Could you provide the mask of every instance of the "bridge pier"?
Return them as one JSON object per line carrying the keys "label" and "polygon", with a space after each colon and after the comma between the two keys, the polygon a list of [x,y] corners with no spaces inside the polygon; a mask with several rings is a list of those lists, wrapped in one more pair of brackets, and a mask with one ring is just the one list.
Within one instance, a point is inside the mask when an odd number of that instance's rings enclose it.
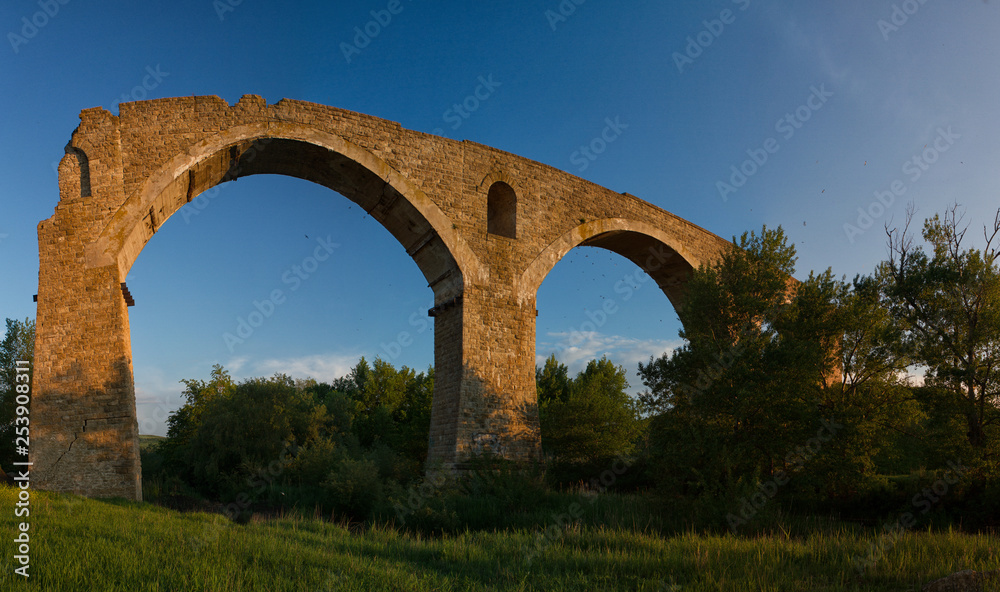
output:
{"label": "bridge pier", "polygon": [[[84,249],[46,238],[58,236],[64,231],[44,222],[39,229],[42,266],[36,322],[35,367],[30,415],[31,437],[32,486],[41,489],[70,492],[95,497],[120,497],[142,500],[141,472],[128,316],[116,265],[88,268],[65,260],[68,253],[82,253]],[[66,242],[75,242],[71,234]]]}
{"label": "bridge pier", "polygon": [[462,467],[471,456],[485,453],[498,455],[511,460],[528,461],[540,459],[541,451],[535,375],[535,301],[518,303],[510,291],[503,292],[470,285],[456,303],[435,312],[435,390],[431,421],[428,465],[449,469]]}

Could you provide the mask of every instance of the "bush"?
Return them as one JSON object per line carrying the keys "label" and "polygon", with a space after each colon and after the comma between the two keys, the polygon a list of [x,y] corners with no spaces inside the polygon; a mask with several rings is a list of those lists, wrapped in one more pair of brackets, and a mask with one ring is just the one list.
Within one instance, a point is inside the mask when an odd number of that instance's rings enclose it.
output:
{"label": "bush", "polygon": [[369,459],[360,459],[342,458],[321,484],[336,510],[355,520],[365,520],[370,517],[374,508],[379,505],[384,505],[383,485],[379,477],[379,471],[375,462]]}

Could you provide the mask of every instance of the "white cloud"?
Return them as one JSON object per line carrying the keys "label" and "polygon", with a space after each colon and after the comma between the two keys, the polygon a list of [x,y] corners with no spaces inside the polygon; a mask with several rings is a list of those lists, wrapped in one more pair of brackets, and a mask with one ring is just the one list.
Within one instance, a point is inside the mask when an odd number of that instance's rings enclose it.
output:
{"label": "white cloud", "polygon": [[135,380],[136,412],[140,434],[166,435],[166,421],[170,414],[184,404],[182,393],[185,387],[181,384],[167,379],[161,369],[153,367],[137,367],[134,371]]}
{"label": "white cloud", "polygon": [[[322,382],[330,382],[334,379],[348,374],[360,358],[360,354],[322,354],[295,358],[255,360],[245,357],[239,357],[228,360],[223,366],[236,381],[252,377],[268,377],[278,373],[288,374],[294,378],[305,378],[310,377]],[[166,378],[164,371],[160,368],[146,366],[135,368],[136,411],[140,434],[166,435],[168,416],[184,404],[183,391],[186,387],[178,381]]]}
{"label": "white cloud", "polygon": [[641,384],[638,378],[637,369],[639,362],[647,362],[651,356],[656,357],[672,351],[684,343],[680,340],[643,340],[616,335],[607,335],[594,331],[589,332],[566,332],[548,333],[546,341],[540,342],[536,348],[536,363],[542,365],[550,354],[554,353],[558,361],[566,365],[571,377],[583,370],[589,361],[605,356],[615,364],[623,366],[628,374],[632,392],[636,392]]}
{"label": "white cloud", "polygon": [[223,366],[232,374],[236,374],[245,366],[248,361],[248,357],[238,357],[230,360]]}
{"label": "white cloud", "polygon": [[[597,332],[547,333],[547,340],[538,343],[536,361],[541,365],[553,351],[559,361],[567,366],[572,377],[583,370],[589,361],[603,356],[626,369],[631,387],[630,392],[639,392],[641,385],[636,372],[638,363],[668,353],[682,344],[681,340],[643,340],[616,335],[607,335]],[[278,373],[288,374],[294,378],[313,378],[321,382],[331,382],[335,379],[347,375],[360,359],[362,354],[325,353],[308,356],[255,360],[245,357],[232,358],[223,365],[236,380],[252,377],[268,377]],[[183,385],[166,379],[162,369],[147,367],[136,370],[136,402],[140,433],[166,435],[166,418],[183,404]]]}
{"label": "white cloud", "polygon": [[342,354],[327,353],[300,357],[280,359],[271,359],[249,362],[242,360],[240,367],[247,366],[247,371],[240,374],[245,376],[266,377],[278,373],[288,374],[294,378],[312,378],[322,382],[330,382],[349,373],[361,358],[361,354]]}

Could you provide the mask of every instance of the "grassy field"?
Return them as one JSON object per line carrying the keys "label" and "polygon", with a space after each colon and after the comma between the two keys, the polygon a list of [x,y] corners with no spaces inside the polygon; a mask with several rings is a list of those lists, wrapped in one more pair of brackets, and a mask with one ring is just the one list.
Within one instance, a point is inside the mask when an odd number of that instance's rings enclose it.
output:
{"label": "grassy field", "polygon": [[298,591],[438,590],[639,591],[751,591],[918,590],[922,584],[961,569],[994,570],[1000,561],[1000,541],[996,537],[953,533],[906,532],[890,539],[883,536],[879,560],[861,576],[855,568],[855,558],[870,554],[873,531],[845,526],[831,527],[801,538],[782,534],[744,538],[731,535],[682,534],[665,538],[652,533],[552,526],[546,539],[537,532],[475,532],[429,539],[380,528],[354,532],[342,525],[301,517],[254,520],[244,526],[231,523],[221,515],[175,512],[149,504],[91,500],[75,496],[33,491],[30,508],[30,581],[14,573],[14,539],[19,519],[13,515],[18,490],[0,486],[0,522],[3,526],[0,590],[30,588],[51,591],[111,590]]}
{"label": "grassy field", "polygon": [[146,450],[155,445],[161,442],[166,439],[165,437],[153,435],[139,435],[140,447],[141,450]]}

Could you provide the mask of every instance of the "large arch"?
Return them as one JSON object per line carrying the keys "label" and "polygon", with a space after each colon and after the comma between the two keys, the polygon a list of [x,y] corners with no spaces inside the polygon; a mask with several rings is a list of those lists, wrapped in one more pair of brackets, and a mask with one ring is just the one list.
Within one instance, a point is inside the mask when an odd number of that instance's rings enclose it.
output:
{"label": "large arch", "polygon": [[488,451],[514,459],[537,458],[540,452],[534,373],[536,293],[544,277],[568,251],[580,245],[602,247],[621,254],[649,273],[676,306],[689,270],[717,258],[730,243],[685,220],[630,195],[618,193],[540,163],[469,141],[459,142],[406,129],[393,122],[324,105],[284,99],[274,104],[249,94],[232,106],[218,97],[182,97],[121,104],[118,117],[101,108],[83,110],[59,168],[59,201],[52,216],[38,225],[40,263],[32,415],[33,482],[37,487],[103,497],[142,498],[125,278],[138,255],[170,216],[210,187],[253,174],[281,174],[309,180],[347,196],[387,228],[413,258],[433,292],[435,383],[429,446],[429,465],[457,468],[473,453]]}
{"label": "large arch", "polygon": [[405,177],[371,152],[333,134],[303,124],[266,122],[239,126],[219,132],[175,156],[146,179],[141,186],[114,214],[97,239],[87,247],[87,265],[97,267],[115,264],[121,277],[125,277],[144,246],[171,215],[203,192],[221,183],[256,174],[276,174],[296,177],[322,185],[352,200],[387,228],[414,259],[432,288],[446,280],[442,293],[447,297],[462,290],[461,270],[465,270],[477,277],[483,274],[479,261],[452,226],[451,221],[429,197]]}
{"label": "large arch", "polygon": [[[462,293],[466,273],[477,279],[484,275],[481,265],[445,214],[421,189],[375,154],[336,135],[303,124],[267,122],[236,126],[219,132],[199,142],[153,171],[113,214],[96,239],[84,245],[82,269],[91,272],[98,270],[122,287],[133,264],[145,246],[172,215],[203,192],[219,184],[258,174],[280,174],[315,182],[347,197],[383,225],[400,243],[419,268],[435,294],[434,303],[445,303]],[[45,488],[141,499],[141,468],[139,462],[133,374],[127,306],[119,302],[120,291],[103,289],[104,303],[90,301],[87,314],[106,304],[106,315],[119,318],[113,330],[104,333],[105,340],[117,342],[112,367],[101,370],[107,379],[100,389],[90,389],[83,398],[99,397],[100,410],[91,408],[89,416],[74,425],[70,416],[62,415],[59,422],[45,421],[54,411],[45,404],[66,402],[50,393],[35,404],[36,445],[32,449],[37,484]],[[74,149],[66,154],[59,170],[69,186],[90,172],[79,168],[81,149]],[[451,360],[461,356],[445,355],[434,361],[446,370]],[[40,284],[39,297],[48,302],[50,294]],[[49,318],[45,318],[43,336],[49,335]],[[439,350],[449,355],[447,341]],[[89,197],[80,184],[80,198]]]}

